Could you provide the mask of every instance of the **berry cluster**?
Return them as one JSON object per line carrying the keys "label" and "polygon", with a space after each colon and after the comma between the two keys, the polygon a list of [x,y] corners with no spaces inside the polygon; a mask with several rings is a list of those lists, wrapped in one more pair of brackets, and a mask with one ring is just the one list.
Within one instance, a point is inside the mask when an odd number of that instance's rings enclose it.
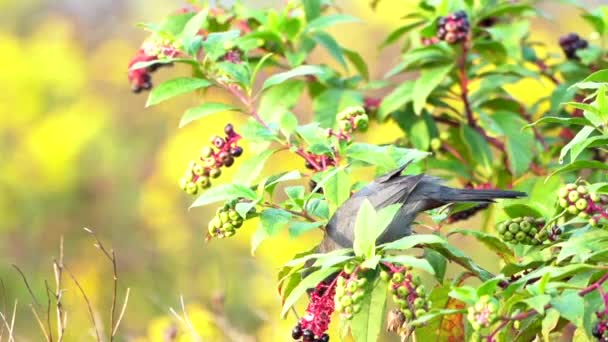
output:
{"label": "berry cluster", "polygon": [[292,339],[305,342],[328,342],[330,338],[326,332],[330,324],[331,316],[334,311],[334,297],[336,287],[321,281],[315,288],[310,295],[310,301],[305,313],[296,326],[292,329]]}
{"label": "berry cluster", "polygon": [[570,33],[566,35],[559,38],[559,44],[568,59],[578,60],[579,58],[576,54],[578,50],[584,49],[588,47],[588,42],[580,37],[577,33]]}
{"label": "berry cluster", "polygon": [[150,42],[145,42],[132,59],[129,64],[128,78],[131,84],[132,90],[135,93],[139,93],[143,90],[149,90],[152,88],[151,73],[156,71],[159,67],[168,66],[172,66],[172,63],[164,63],[154,64],[147,67],[131,70],[131,67],[140,62],[148,62],[158,60],[164,58],[169,58],[176,57],[179,53],[176,48],[169,44],[158,44]]}
{"label": "berry cluster", "polygon": [[354,272],[354,265],[348,264],[344,267],[344,270],[341,275],[337,278],[335,298],[335,307],[336,311],[340,312],[345,319],[350,319],[361,310],[361,301],[366,293],[367,279],[358,275],[358,273]]}
{"label": "berry cluster", "polygon": [[600,311],[602,312],[596,312],[596,316],[598,317],[598,322],[594,327],[592,331],[592,335],[597,338],[597,341],[606,342],[608,342],[608,312],[604,311]]}
{"label": "berry cluster", "polygon": [[478,301],[475,305],[468,308],[468,313],[467,318],[469,322],[474,330],[479,331],[480,329],[489,327],[492,324],[498,319],[498,314],[497,314],[499,306],[498,299],[485,295],[480,297]]}
{"label": "berry cluster", "polygon": [[358,130],[362,132],[366,131],[368,127],[369,119],[363,107],[356,106],[354,107],[349,107],[343,110],[336,115],[337,122],[342,134],[348,134]]}
{"label": "berry cluster", "polygon": [[451,44],[457,43],[466,40],[469,32],[470,26],[469,22],[468,17],[465,11],[457,11],[447,16],[439,18],[438,25],[437,37],[441,40],[443,40]]}
{"label": "berry cluster", "polygon": [[544,229],[545,221],[543,218],[524,217],[518,217],[499,223],[496,228],[500,238],[507,243],[530,245],[539,245],[546,241],[550,238],[549,233]]}
{"label": "berry cluster", "polygon": [[559,201],[559,206],[565,209],[570,216],[577,216],[584,219],[589,219],[589,224],[594,227],[605,226],[608,219],[608,211],[604,207],[608,202],[606,198],[594,193],[590,193],[585,185],[571,183],[559,189],[558,193]]}
{"label": "berry cluster", "polygon": [[421,283],[420,277],[413,275],[410,267],[400,269],[390,275],[387,271],[382,271],[381,276],[384,279],[390,279],[388,289],[393,296],[393,300],[398,306],[401,312],[404,316],[406,322],[413,320],[427,313],[431,304],[428,300],[425,288]]}
{"label": "berry cluster", "polygon": [[215,136],[211,139],[212,147],[208,146],[203,147],[201,151],[200,161],[192,161],[185,175],[180,180],[180,187],[187,193],[191,195],[195,195],[211,186],[210,178],[218,178],[221,174],[221,167],[229,167],[233,165],[236,158],[242,155],[243,151],[242,147],[238,146],[237,143],[241,136],[235,132],[232,124],[227,124],[224,129],[226,137]]}
{"label": "berry cluster", "polygon": [[[208,239],[213,238],[223,238],[233,236],[236,232],[236,230],[240,228],[245,220],[252,217],[242,217],[235,209],[238,199],[227,203],[216,211],[216,215],[208,222]],[[253,210],[253,215],[256,213]]]}

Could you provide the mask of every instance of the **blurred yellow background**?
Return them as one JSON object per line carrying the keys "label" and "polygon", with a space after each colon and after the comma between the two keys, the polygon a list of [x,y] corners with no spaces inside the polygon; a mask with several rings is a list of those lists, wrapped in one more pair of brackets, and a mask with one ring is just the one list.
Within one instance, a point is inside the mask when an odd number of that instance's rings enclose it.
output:
{"label": "blurred yellow background", "polygon": [[[171,341],[174,333],[179,341],[195,340],[187,327],[169,313],[171,307],[183,316],[179,301],[182,294],[188,314],[201,341],[247,340],[286,341],[296,318],[279,319],[280,303],[275,287],[277,269],[296,252],[309,249],[320,236],[311,233],[294,241],[285,234],[264,243],[253,258],[248,243],[256,223],[248,223],[235,238],[204,243],[207,222],[214,208],[186,210],[192,200],[178,188],[177,181],[190,161],[211,136],[222,130],[225,122],[241,122],[243,118],[216,116],[178,130],[177,123],[186,108],[200,101],[193,94],[145,110],[145,95],[132,95],[126,75],[127,64],[146,34],[134,26],[140,21],[156,21],[179,6],[168,0],[141,1],[80,0],[0,0],[0,185],[0,292],[0,311],[11,316],[13,303],[18,300],[14,334],[17,341],[41,341],[43,337],[29,307],[32,300],[13,263],[24,272],[40,305],[39,313],[46,312],[45,280],[54,292],[53,260],[59,257],[60,236],[64,236],[65,262],[91,298],[99,328],[107,338],[112,290],[112,265],[98,251],[83,226],[93,229],[106,246],[111,246],[117,253],[121,303],[125,288],[132,288],[129,302],[118,336],[119,341]],[[397,27],[413,1],[383,0],[376,12],[371,11],[367,1],[337,1],[344,11],[363,18],[365,23],[336,27],[331,31],[343,45],[359,51],[368,60],[373,77],[379,78],[399,60],[397,46],[380,52],[377,46],[390,31]],[[534,40],[552,42],[553,51],[557,51],[557,36],[574,30],[588,37],[590,29],[573,15],[576,11],[556,5],[557,1],[547,1],[541,6],[559,22],[534,22]],[[65,341],[91,340],[94,336],[85,304],[73,282],[64,274],[67,323]],[[387,142],[401,135],[398,129],[390,125],[375,127],[364,138],[373,142]],[[286,155],[268,167],[268,172],[304,167],[301,161]],[[188,71],[176,67],[155,73],[155,83]],[[482,265],[496,271],[497,261],[481,249],[472,256],[485,256]],[[281,6],[282,0],[268,1],[243,1],[253,6]],[[310,120],[308,103],[297,107],[301,120]],[[520,88],[531,99],[545,89]],[[332,63],[324,54],[316,51],[314,61]],[[222,309],[217,306],[220,297],[226,298]],[[217,93],[209,95],[219,99],[225,95]],[[461,226],[477,227],[472,221]],[[230,173],[220,179],[228,182]]]}

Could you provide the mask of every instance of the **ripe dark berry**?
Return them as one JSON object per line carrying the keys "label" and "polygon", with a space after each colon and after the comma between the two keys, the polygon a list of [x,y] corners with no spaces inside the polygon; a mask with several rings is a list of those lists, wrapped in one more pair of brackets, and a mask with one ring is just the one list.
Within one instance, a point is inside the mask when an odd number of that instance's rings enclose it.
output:
{"label": "ripe dark berry", "polygon": [[292,333],[292,338],[296,340],[298,340],[303,336],[303,332],[301,327],[299,323],[296,327],[293,328]]}
{"label": "ripe dark berry", "polygon": [[467,37],[469,32],[470,26],[467,15],[465,11],[457,11],[447,16],[439,18],[438,22],[437,37],[438,38],[452,44],[464,41]]}
{"label": "ripe dark berry", "polygon": [[220,149],[224,146],[225,142],[226,141],[222,138],[218,136],[216,136],[212,138],[212,143],[216,148]]}
{"label": "ripe dark berry", "polygon": [[309,329],[305,329],[302,336],[304,342],[313,342],[314,340],[314,333]]}
{"label": "ripe dark berry", "polygon": [[308,169],[312,169],[310,170],[314,169],[314,166],[308,161],[305,162],[305,167]]}
{"label": "ripe dark berry", "polygon": [[233,134],[234,134],[234,128],[232,124],[227,124],[224,129],[224,132],[229,136]]}
{"label": "ripe dark berry", "polygon": [[319,340],[322,342],[329,342],[330,338],[328,334],[326,333],[324,334],[323,334]]}
{"label": "ripe dark berry", "polygon": [[229,156],[228,158],[227,156],[227,158],[223,160],[223,165],[227,167],[229,167],[233,165],[234,163],[234,158],[233,158]]}
{"label": "ripe dark berry", "polygon": [[570,33],[566,35],[559,38],[559,43],[564,53],[568,59],[574,60],[578,60],[579,58],[576,54],[578,50],[584,49],[588,47],[588,42],[580,37],[577,33]]}
{"label": "ripe dark berry", "polygon": [[238,157],[242,155],[243,151],[242,147],[236,146],[237,147],[233,147],[230,151],[230,154],[234,157]]}

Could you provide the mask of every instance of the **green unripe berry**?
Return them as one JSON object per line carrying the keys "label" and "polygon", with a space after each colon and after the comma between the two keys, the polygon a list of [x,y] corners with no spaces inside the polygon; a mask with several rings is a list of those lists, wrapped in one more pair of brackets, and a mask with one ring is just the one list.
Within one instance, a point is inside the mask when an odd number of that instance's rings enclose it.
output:
{"label": "green unripe berry", "polygon": [[352,304],[352,299],[349,295],[345,295],[341,298],[340,302],[342,305],[342,306],[346,308]]}
{"label": "green unripe berry", "polygon": [[576,208],[580,210],[584,210],[588,207],[588,203],[586,199],[582,198],[578,200],[577,200],[575,204]]}
{"label": "green unripe berry", "polygon": [[577,188],[577,192],[582,195],[587,194],[588,192],[587,188],[585,186],[581,185],[580,184]]}
{"label": "green unripe berry", "polygon": [[356,265],[353,263],[348,263],[344,265],[343,269],[344,273],[348,274],[349,275],[353,273],[355,269]]}
{"label": "green unripe berry", "polygon": [[425,302],[423,298],[418,297],[418,298],[415,299],[413,303],[414,307],[418,308],[422,308],[425,304]]}
{"label": "green unripe berry", "polygon": [[415,275],[412,277],[412,281],[414,285],[418,286],[420,285],[422,281],[420,276],[419,275]]}
{"label": "green unripe berry", "polygon": [[580,213],[579,211],[578,217],[584,219],[590,218],[589,217],[590,215],[586,212],[585,211],[581,211]]}
{"label": "green unripe berry", "polygon": [[513,234],[510,232],[505,232],[504,235],[504,239],[507,241],[509,241],[513,239]]}
{"label": "green unripe berry", "polygon": [[507,227],[506,224],[502,223],[498,225],[497,228],[496,227],[498,233],[502,234],[507,231]]}
{"label": "green unripe berry", "polygon": [[338,276],[337,282],[337,286],[340,287],[344,287],[346,280],[345,278],[340,276],[339,278]]}
{"label": "green unripe berry", "polygon": [[340,302],[336,299],[335,302],[334,307],[335,311],[340,312],[344,311],[343,310],[343,307]]}
{"label": "green unripe berry", "polygon": [[206,167],[211,168],[215,167],[216,162],[214,158],[204,158],[203,161],[203,165]]}
{"label": "green unripe berry", "polygon": [[357,280],[357,287],[361,288],[365,286],[367,283],[367,279],[365,278],[361,278]]}
{"label": "green unripe berry", "polygon": [[599,222],[598,221],[597,219],[592,217],[592,218],[589,219],[589,225],[593,227],[597,227]]}
{"label": "green unripe berry", "polygon": [[198,187],[202,190],[206,189],[210,187],[210,182],[209,178],[204,176],[201,176],[197,179],[196,183]]}
{"label": "green unripe berry", "polygon": [[211,157],[213,153],[213,149],[212,148],[208,146],[204,146],[201,150],[201,157],[203,158],[207,158]]}
{"label": "green unripe berry", "polygon": [[220,220],[224,223],[228,222],[230,220],[229,216],[227,212],[221,212],[219,215]]}
{"label": "green unripe berry", "polygon": [[517,320],[515,322],[514,320],[513,327],[518,330],[521,328],[521,321]]}
{"label": "green unripe berry", "polygon": [[593,193],[589,195],[589,198],[595,203],[599,203],[601,201],[601,197],[596,193]]}
{"label": "green unripe berry", "polygon": [[449,133],[447,132],[441,132],[439,135],[439,139],[444,141],[449,139]]}
{"label": "green unripe berry", "polygon": [[352,106],[346,108],[341,111],[338,115],[342,114],[347,118],[352,118],[357,116],[366,115],[366,113],[362,106]]}
{"label": "green unripe berry", "polygon": [[416,294],[419,296],[425,296],[426,291],[424,286],[422,285],[421,285],[416,288]]}
{"label": "green unripe berry", "polygon": [[352,310],[355,314],[360,312],[361,310],[361,306],[360,304],[356,304],[352,306]]}
{"label": "green unripe berry", "polygon": [[538,229],[536,228],[531,228],[529,232],[528,231],[529,235],[535,236],[533,235],[536,235],[538,233]]}
{"label": "green unripe berry", "polygon": [[401,311],[404,316],[407,322],[413,318],[413,313],[408,309],[401,309]]}
{"label": "green unripe berry", "polygon": [[508,228],[510,232],[515,234],[516,233],[518,232],[520,228],[518,223],[511,223]]}
{"label": "green unripe berry", "polygon": [[230,231],[234,231],[234,226],[233,228],[232,224],[228,223],[225,223],[223,224],[221,229],[227,232]]}
{"label": "green unripe berry", "polygon": [[364,131],[367,130],[368,126],[368,119],[367,115],[362,115],[364,116],[357,116],[354,120],[354,124],[356,128],[360,131]]}
{"label": "green unripe berry", "polygon": [[573,215],[577,215],[579,211],[575,205],[570,205],[567,209],[568,213],[569,213]]}
{"label": "green unripe berry", "polygon": [[568,196],[569,190],[564,187],[563,187],[559,189],[558,194],[559,198],[563,198],[564,199]]}
{"label": "green unripe berry", "polygon": [[392,277],[392,281],[395,283],[401,283],[403,281],[404,277],[403,273],[399,272],[395,272]]}
{"label": "green unripe berry", "polygon": [[202,176],[204,172],[204,168],[201,164],[197,163],[195,163],[192,167],[192,173],[198,176]]}
{"label": "green unripe berry", "polygon": [[230,237],[234,235],[235,235],[235,231],[233,230],[228,230],[230,231],[225,231],[224,235],[226,236],[224,237]]}
{"label": "green unripe berry", "polygon": [[525,221],[520,224],[520,229],[521,227],[522,232],[529,232],[531,228],[531,224],[529,222]]}
{"label": "green unripe berry", "polygon": [[335,293],[336,299],[339,300],[345,293],[345,288],[341,286],[336,286]]}
{"label": "green unripe berry", "polygon": [[417,309],[415,313],[416,317],[420,317],[426,314],[426,310],[422,309]]}
{"label": "green unripe berry", "polygon": [[198,191],[198,187],[195,183],[190,181],[186,185],[186,193],[192,195],[196,195]]}
{"label": "green unripe berry", "polygon": [[432,138],[430,142],[430,147],[432,151],[436,151],[440,149],[442,144],[441,140],[437,138]]}
{"label": "green unripe berry", "polygon": [[580,197],[580,196],[579,192],[575,191],[570,191],[568,195],[568,199],[572,204],[572,202],[576,202]]}
{"label": "green unripe berry", "polygon": [[210,170],[210,174],[211,178],[218,178],[221,174],[221,170],[218,168],[214,168]]}
{"label": "green unripe berry", "polygon": [[390,278],[390,274],[384,270],[380,272],[380,278],[384,281],[388,281]]}
{"label": "green unripe berry", "polygon": [[518,232],[515,237],[517,241],[521,241],[525,240],[526,236],[527,237],[525,233],[523,232]]}
{"label": "green unripe berry", "polygon": [[352,296],[353,302],[357,303],[358,302],[365,296],[365,292],[362,290],[357,290]]}
{"label": "green unripe berry", "polygon": [[350,131],[352,129],[352,125],[351,125],[350,121],[339,121],[338,124],[341,130],[346,131]]}
{"label": "green unripe berry", "polygon": [[548,235],[546,231],[544,230],[539,233],[538,232],[537,239],[543,241],[541,240],[546,240],[548,237]]}
{"label": "green unripe berry", "polygon": [[400,297],[406,297],[409,293],[409,289],[405,286],[402,285],[397,288],[397,292]]}
{"label": "green unripe berry", "polygon": [[236,221],[231,221],[231,223],[235,228],[236,229],[240,228],[242,226],[244,221],[243,220],[239,218],[240,219],[234,220]]}
{"label": "green unripe berry", "polygon": [[236,220],[240,218],[240,216],[236,210],[232,209],[231,208],[228,212],[228,214],[231,220]]}
{"label": "green unripe berry", "polygon": [[350,306],[345,306],[342,311],[346,314],[347,314],[347,316],[351,315],[353,312],[353,307],[349,305]]}
{"label": "green unripe berry", "polygon": [[576,187],[576,184],[572,183],[570,183],[566,185],[565,188],[570,191],[576,189],[577,185]]}
{"label": "green unripe berry", "polygon": [[353,293],[357,290],[357,283],[354,281],[352,281],[347,284],[347,288],[346,286],[348,292]]}

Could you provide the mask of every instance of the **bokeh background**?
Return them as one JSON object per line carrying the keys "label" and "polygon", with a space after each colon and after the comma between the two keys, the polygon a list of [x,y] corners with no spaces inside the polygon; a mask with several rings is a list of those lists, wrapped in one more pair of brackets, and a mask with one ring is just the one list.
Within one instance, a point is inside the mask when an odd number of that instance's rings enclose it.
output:
{"label": "bokeh background", "polygon": [[[127,286],[132,293],[117,339],[123,341],[169,341],[175,333],[177,340],[195,340],[182,323],[168,312],[172,307],[182,316],[180,295],[201,341],[286,341],[296,319],[280,320],[280,301],[275,288],[276,270],[296,252],[307,250],[320,236],[314,232],[294,240],[285,234],[263,244],[253,258],[249,241],[256,223],[244,227],[235,238],[204,243],[204,232],[213,209],[186,210],[192,199],[179,190],[176,182],[189,162],[213,134],[221,131],[226,122],[240,123],[243,118],[218,115],[178,131],[177,122],[185,109],[201,100],[188,95],[152,108],[144,108],[146,95],[132,95],[126,76],[127,63],[146,35],[134,25],[143,21],[156,21],[182,4],[167,0],[52,0],[0,0],[0,229],[0,311],[11,316],[13,304],[18,301],[15,323],[16,341],[43,341],[29,306],[33,301],[13,263],[23,271],[44,312],[46,308],[45,280],[54,292],[53,260],[59,257],[60,238],[64,239],[65,262],[83,286],[92,303],[99,327],[107,337],[112,288],[112,268],[82,227],[92,228],[106,245],[116,250],[121,298]],[[375,13],[364,0],[338,0],[342,9],[363,19],[364,23],[339,26],[331,31],[344,46],[357,50],[368,60],[373,77],[379,78],[398,61],[398,47],[379,51],[377,46],[400,21],[414,1],[383,0]],[[576,17],[576,9],[547,0],[541,5],[547,17],[556,21],[535,20],[532,31],[536,40],[550,42],[550,49],[557,51],[557,36],[574,30],[589,38],[590,29]],[[64,275],[64,304],[68,313],[66,341],[81,341],[93,339],[85,303],[70,278]],[[373,142],[387,142],[399,136],[399,130],[389,124],[372,129],[364,138]],[[300,161],[285,154],[267,168],[269,172],[304,167]],[[497,260],[483,250],[467,249],[491,270],[498,269]],[[512,89],[532,99],[548,89],[522,84]],[[156,83],[187,71],[177,68],[163,69],[154,75]],[[248,5],[280,7],[284,1],[243,1]],[[297,108],[301,120],[309,120],[309,106],[305,103]],[[323,52],[316,52],[313,61],[331,63]],[[461,224],[468,227],[480,227],[480,218]],[[586,1],[590,8],[608,1]],[[230,173],[221,177],[222,181],[230,180]],[[218,100],[223,94],[210,94]]]}

